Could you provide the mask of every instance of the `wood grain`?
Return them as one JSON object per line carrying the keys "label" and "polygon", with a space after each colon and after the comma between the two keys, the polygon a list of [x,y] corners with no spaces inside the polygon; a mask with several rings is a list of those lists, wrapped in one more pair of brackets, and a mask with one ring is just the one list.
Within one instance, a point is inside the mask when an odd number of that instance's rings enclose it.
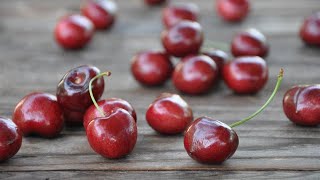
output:
{"label": "wood grain", "polygon": [[[274,101],[263,113],[245,125],[235,128],[241,140],[239,148],[233,157],[221,165],[201,165],[190,159],[183,148],[182,135],[170,137],[157,134],[147,124],[144,117],[146,109],[156,96],[162,92],[177,92],[170,82],[159,88],[148,88],[140,86],[132,77],[129,71],[131,57],[138,51],[146,49],[162,49],[159,39],[162,26],[160,19],[162,7],[150,8],[143,5],[142,0],[126,1],[117,1],[119,8],[118,21],[110,31],[97,32],[89,46],[81,51],[64,51],[55,44],[52,33],[57,19],[67,13],[78,12],[81,0],[68,1],[58,0],[53,1],[31,0],[1,0],[0,11],[0,112],[2,116],[10,117],[17,102],[25,95],[33,91],[43,91],[55,94],[56,85],[65,72],[74,67],[84,64],[92,64],[103,70],[110,70],[114,74],[106,80],[107,85],[104,97],[118,97],[128,100],[136,109],[138,116],[138,125],[139,135],[136,147],[132,154],[122,160],[107,160],[94,153],[88,144],[83,128],[65,128],[61,136],[55,139],[44,139],[36,137],[24,137],[22,147],[18,154],[8,161],[0,165],[0,179],[87,179],[93,177],[97,179],[244,179],[320,179],[320,127],[309,128],[296,126],[289,122],[282,111],[282,96],[291,85],[319,83],[320,50],[305,46],[298,37],[298,31],[304,17],[320,8],[320,0],[252,0],[252,10],[249,17],[244,22],[237,24],[224,23],[213,11],[213,0],[192,0],[202,9],[200,22],[204,28],[207,46],[212,41],[230,42],[233,35],[242,29],[254,27],[262,31],[267,37],[271,46],[271,53],[267,60],[270,72],[269,82],[263,91],[253,96],[236,96],[221,83],[207,95],[196,97],[181,95],[191,106],[196,117],[207,115],[229,124],[250,114],[262,105],[273,89],[280,66],[285,69],[285,78],[282,86]],[[173,2],[190,2],[191,0],[177,0]]]}

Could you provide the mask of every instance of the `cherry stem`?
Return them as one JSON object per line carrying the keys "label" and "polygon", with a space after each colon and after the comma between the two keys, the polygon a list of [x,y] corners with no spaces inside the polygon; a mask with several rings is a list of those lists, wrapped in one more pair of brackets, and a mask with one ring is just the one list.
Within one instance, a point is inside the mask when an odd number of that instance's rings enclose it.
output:
{"label": "cherry stem", "polygon": [[270,103],[274,98],[276,94],[279,89],[282,82],[284,70],[281,67],[278,77],[277,82],[273,91],[269,98],[261,108],[259,109],[254,113],[246,118],[245,118],[242,120],[236,122],[230,125],[231,128],[238,126],[248,121],[256,116],[264,110]]}
{"label": "cherry stem", "polygon": [[223,42],[211,41],[207,41],[209,42],[205,43],[204,48],[206,49],[210,49],[212,48],[219,49],[224,51],[228,51],[229,49],[229,45]]}
{"label": "cherry stem", "polygon": [[101,108],[100,108],[95,99],[92,91],[92,85],[93,81],[94,81],[99,78],[103,76],[110,76],[111,74],[111,72],[105,72],[101,73],[96,76],[90,80],[89,85],[89,93],[92,101],[95,106],[102,116],[103,117],[105,117],[105,114]]}

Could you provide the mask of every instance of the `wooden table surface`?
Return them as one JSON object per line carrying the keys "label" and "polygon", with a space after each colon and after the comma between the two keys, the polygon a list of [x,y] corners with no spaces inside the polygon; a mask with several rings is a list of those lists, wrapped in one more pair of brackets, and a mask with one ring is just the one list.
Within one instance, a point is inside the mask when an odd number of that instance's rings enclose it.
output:
{"label": "wooden table surface", "polygon": [[[145,120],[146,109],[156,96],[162,92],[178,93],[170,82],[159,88],[146,88],[141,86],[134,80],[129,71],[130,59],[137,51],[145,49],[162,49],[159,38],[162,27],[160,18],[161,8],[148,8],[139,0],[121,0],[117,1],[119,7],[118,20],[112,30],[96,33],[91,44],[81,51],[64,51],[57,46],[53,39],[53,30],[57,19],[67,13],[78,12],[80,0],[69,1],[65,0],[44,1],[40,0],[1,0],[0,5],[0,98],[0,115],[10,117],[17,102],[28,93],[35,91],[42,91],[55,94],[56,86],[61,77],[71,68],[84,64],[92,64],[103,70],[112,70],[112,77],[106,79],[106,90],[103,97],[118,97],[128,100],[136,109],[138,116],[138,141],[134,150],[128,157],[118,160],[105,159],[93,152],[88,143],[83,128],[66,128],[57,139],[44,139],[36,137],[26,137],[20,150],[12,159],[0,165],[0,178],[11,179],[64,179],[68,178],[83,179],[93,178],[128,179],[263,179],[320,179],[320,128],[299,127],[289,122],[282,111],[282,98],[285,91],[293,85],[319,83],[320,49],[305,47],[297,35],[299,28],[304,17],[320,8],[320,0],[252,0],[252,10],[249,17],[243,23],[229,24],[221,21],[213,11],[213,0],[193,0],[201,7],[201,23],[204,29],[206,40],[230,42],[234,33],[249,27],[254,27],[262,31],[268,38],[271,46],[271,53],[267,59],[270,69],[270,79],[265,89],[254,96],[236,96],[222,83],[208,95],[195,97],[183,95],[184,99],[190,104],[196,117],[207,115],[229,124],[250,114],[263,104],[272,91],[280,67],[285,68],[285,77],[280,91],[273,102],[263,113],[245,125],[235,128],[240,138],[239,147],[233,157],[221,165],[203,165],[192,160],[183,149],[183,135],[171,136],[162,136],[154,132],[147,124]],[[174,2],[187,2],[184,0],[178,0]]]}

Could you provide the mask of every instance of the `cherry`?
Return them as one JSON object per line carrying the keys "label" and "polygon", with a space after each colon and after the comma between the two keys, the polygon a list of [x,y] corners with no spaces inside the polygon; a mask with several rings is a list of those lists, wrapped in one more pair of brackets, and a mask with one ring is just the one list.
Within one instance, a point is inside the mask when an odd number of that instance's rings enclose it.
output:
{"label": "cherry", "polygon": [[[66,123],[69,125],[82,125],[83,121],[83,116],[88,107],[92,105],[91,97],[90,96],[88,86],[89,88],[89,83],[91,79],[100,73],[100,70],[96,67],[88,65],[83,65],[72,69],[66,73],[60,81],[57,88],[57,96],[59,104],[63,107],[65,113],[66,119]],[[96,99],[100,99],[104,90],[104,82],[103,78],[100,78],[95,81],[93,85],[93,89],[94,95]]]}
{"label": "cherry", "polygon": [[261,58],[257,56],[244,56],[236,58],[234,61],[231,61],[224,66],[223,73],[223,77],[226,84],[231,89],[236,93],[241,94],[252,94],[256,93],[262,89],[265,85],[268,79],[268,67],[265,61]]}
{"label": "cherry", "polygon": [[268,54],[269,50],[269,46],[267,42],[266,38],[261,32],[256,29],[251,29],[238,33],[233,39],[231,45],[231,49],[232,53],[235,57],[242,56],[255,56],[266,57]]}
{"label": "cherry", "polygon": [[146,115],[146,119],[149,125],[156,131],[163,134],[175,134],[182,133],[187,127],[193,119],[193,114],[191,109],[187,103],[177,94],[163,93],[149,106]]}
{"label": "cherry", "polygon": [[166,0],[144,0],[144,3],[151,6],[156,5],[162,4],[166,2]]}
{"label": "cherry", "polygon": [[300,30],[300,36],[303,41],[307,44],[311,45],[320,46],[320,12],[316,12],[305,19],[302,26]]}
{"label": "cherry", "polygon": [[320,85],[316,84],[318,85],[300,85],[293,87],[286,92],[283,99],[283,108],[284,112],[288,118],[290,120],[295,123],[299,125],[310,126],[316,126],[320,124]]}
{"label": "cherry", "polygon": [[205,55],[191,55],[182,59],[182,61],[177,64],[174,70],[173,75],[173,83],[176,88],[182,92],[190,94],[200,94],[207,93],[214,85],[218,78],[218,70],[216,65],[214,61],[209,57]]}
{"label": "cherry", "polygon": [[218,70],[219,77],[220,76],[222,76],[222,71],[224,66],[227,62],[229,60],[229,56],[224,51],[216,49],[210,49],[210,50],[203,52],[203,54],[208,56],[216,63]]}
{"label": "cherry", "polygon": [[0,117],[0,162],[6,161],[7,160],[14,156],[19,150],[21,146],[22,142],[22,138],[21,133],[17,126],[12,121],[12,120],[2,117]]}
{"label": "cherry", "polygon": [[216,10],[219,16],[221,16],[225,21],[234,22],[240,21],[247,17],[248,12],[249,14],[250,6],[248,0],[217,0],[216,3]]}
{"label": "cherry", "polygon": [[81,10],[83,15],[90,19],[94,25],[96,29],[107,29],[111,27],[114,23],[115,19],[115,15],[117,11],[117,6],[115,2],[111,0],[86,0],[85,4],[82,6]]}
{"label": "cherry", "polygon": [[[113,113],[115,110],[120,108],[126,110],[134,119],[136,123],[137,119],[136,113],[134,109],[131,105],[131,104],[124,100],[119,98],[108,98],[110,99],[101,100],[97,102],[98,106],[106,113],[103,113],[107,116]],[[96,105],[91,105],[87,110],[84,116],[84,120],[83,124],[85,128],[86,129],[89,123],[96,118],[101,117],[101,113],[99,111],[95,106]]]}
{"label": "cherry", "polygon": [[63,128],[64,122],[63,113],[62,109],[58,103],[56,97],[47,93],[35,92],[30,94],[29,94],[22,99],[16,106],[13,113],[13,119],[14,123],[18,126],[24,136],[33,134],[38,135],[42,137],[49,138],[55,137],[55,136],[59,135]]}
{"label": "cherry", "polygon": [[201,163],[214,164],[219,164],[227,160],[234,154],[238,147],[239,141],[237,134],[232,128],[233,128],[246,122],[253,118],[265,109],[274,97],[279,88],[282,81],[283,74],[283,70],[281,69],[278,79],[277,83],[273,92],[265,104],[258,110],[254,113],[248,117],[240,121],[234,123],[229,126],[222,122],[208,117],[201,117],[192,122],[186,131],[184,137],[184,145],[185,149],[191,158]]}
{"label": "cherry", "polygon": [[55,28],[55,33],[54,31],[56,41],[59,45],[66,49],[78,49],[84,47],[91,39],[93,35],[94,31],[94,26],[90,20],[84,16],[76,14],[72,15],[66,16],[60,19]]}
{"label": "cherry", "polygon": [[180,22],[184,20],[193,21],[197,21],[198,19],[199,9],[197,5],[193,3],[186,3],[184,4],[172,4],[163,9],[162,14],[162,21],[166,28],[169,28]]}
{"label": "cherry", "polygon": [[202,28],[199,23],[195,22],[185,21],[181,21],[172,27],[163,31],[161,35],[162,43],[168,54],[178,57],[183,57],[190,54],[197,54],[199,51],[203,42],[203,33]]}
{"label": "cherry", "polygon": [[153,86],[161,85],[167,81],[171,76],[171,74],[173,70],[173,64],[172,64],[168,55],[164,53],[155,51],[145,51],[137,54],[133,57],[131,65],[131,71],[133,75],[137,81],[144,85]]}
{"label": "cherry", "polygon": [[106,72],[100,74],[96,76],[90,81],[89,85],[89,89],[90,95],[94,104],[99,112],[101,113],[100,117],[97,117],[91,121],[88,125],[86,129],[87,138],[89,143],[93,150],[102,156],[108,158],[112,159],[119,158],[123,157],[129,154],[133,149],[136,143],[137,139],[137,128],[135,120],[129,112],[121,108],[117,108],[109,114],[101,109],[97,103],[94,97],[92,90],[92,82],[104,75],[110,76],[110,72]]}

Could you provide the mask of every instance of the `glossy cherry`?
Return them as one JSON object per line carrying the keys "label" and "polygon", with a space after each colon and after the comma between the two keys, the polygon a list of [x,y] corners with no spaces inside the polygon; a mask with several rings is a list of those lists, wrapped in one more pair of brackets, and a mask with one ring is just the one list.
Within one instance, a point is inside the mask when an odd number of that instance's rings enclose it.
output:
{"label": "glossy cherry", "polygon": [[193,21],[197,21],[198,19],[199,13],[199,9],[197,5],[193,3],[185,3],[181,4],[172,4],[163,9],[162,14],[162,21],[166,28],[169,28],[180,22],[184,20]]}
{"label": "glossy cherry", "polygon": [[111,27],[114,23],[116,18],[117,6],[115,2],[111,0],[86,0],[84,4],[81,9],[83,15],[90,19],[94,25],[96,29],[107,29]]}
{"label": "glossy cherry", "polygon": [[203,55],[193,55],[183,58],[176,66],[173,73],[173,83],[176,88],[182,92],[189,94],[200,94],[207,93],[215,84],[218,79],[218,71],[217,67],[215,63],[209,56]]}
{"label": "glossy cherry", "polygon": [[279,75],[277,83],[273,92],[270,97],[264,105],[258,110],[254,113],[248,117],[240,121],[234,123],[229,126],[222,122],[208,117],[201,117],[195,120],[188,128],[185,133],[184,138],[184,145],[185,149],[191,158],[201,163],[212,164],[219,164],[230,158],[235,152],[239,144],[239,140],[236,132],[232,128],[242,124],[248,121],[257,115],[265,109],[274,97],[280,86],[282,80],[283,72],[282,69]]}
{"label": "glossy cherry", "polygon": [[72,15],[69,15],[64,17],[60,19],[55,28],[54,34],[55,36],[56,42],[61,46],[66,49],[78,49],[84,47],[91,39],[94,33],[94,26],[90,20],[84,16],[76,14]]}
{"label": "glossy cherry", "polygon": [[197,54],[199,51],[203,42],[204,35],[203,34],[202,28],[199,23],[195,22],[187,21],[181,21],[172,27],[163,31],[161,35],[162,43],[168,54],[178,57],[182,57],[186,56],[190,54]]}
{"label": "glossy cherry", "polygon": [[[111,114],[117,109],[123,109],[125,110],[132,116],[136,123],[137,119],[137,116],[135,110],[130,103],[122,99],[118,98],[111,98],[107,99],[101,100],[97,102],[98,106],[102,109],[105,115],[105,116],[109,116]],[[96,118],[101,117],[102,117],[100,112],[99,111],[95,106],[96,105],[91,105],[87,110],[84,116],[84,120],[83,124],[85,128],[86,129],[89,123]]]}
{"label": "glossy cherry", "polygon": [[119,158],[123,157],[129,154],[133,149],[136,143],[137,139],[137,128],[135,120],[131,114],[127,110],[120,108],[116,108],[110,112],[106,112],[100,108],[93,95],[92,86],[92,82],[101,77],[105,75],[109,76],[111,72],[106,72],[98,75],[91,80],[89,84],[90,94],[93,102],[97,109],[101,113],[100,117],[97,117],[90,122],[86,128],[86,132],[89,143],[93,150],[102,156],[108,158],[112,159]]}
{"label": "glossy cherry", "polygon": [[203,54],[208,56],[216,63],[218,71],[219,76],[222,76],[222,71],[224,66],[227,62],[229,59],[229,58],[228,54],[221,50],[215,49],[212,49],[208,50],[204,52],[203,53]]}
{"label": "glossy cherry", "polygon": [[301,27],[300,32],[300,36],[303,41],[307,44],[311,45],[320,46],[320,11],[311,15],[305,19],[302,26]]}
{"label": "glossy cherry", "polygon": [[242,56],[244,57],[239,57],[234,60],[229,62],[224,66],[223,73],[223,77],[226,84],[231,89],[236,93],[241,94],[252,94],[256,93],[262,89],[265,85],[268,79],[268,67],[265,61],[261,58],[257,56]]}
{"label": "glossy cherry", "polygon": [[248,0],[216,0],[216,10],[219,16],[221,16],[225,21],[234,22],[240,21],[244,19],[248,14],[250,9],[250,5]]}
{"label": "glossy cherry", "polygon": [[285,94],[283,100],[283,108],[284,112],[288,118],[290,120],[294,123],[299,124],[297,125],[311,126],[315,126],[320,125],[320,85],[316,84],[318,85],[301,85],[295,86],[288,90]]}
{"label": "glossy cherry", "polygon": [[22,138],[21,133],[17,126],[13,123],[11,119],[3,118],[5,117],[0,117],[0,162],[6,161],[7,160],[14,156],[19,150],[21,146],[22,142]]}
{"label": "glossy cherry", "polygon": [[[70,125],[82,125],[83,121],[83,116],[88,107],[92,105],[91,98],[89,92],[89,83],[91,79],[100,73],[100,70],[96,67],[88,65],[83,65],[70,70],[63,77],[58,84],[57,91],[57,97],[59,104],[63,107],[66,117],[66,123]],[[94,95],[96,99],[100,99],[104,90],[104,81],[102,77],[98,79],[93,83],[93,89]]]}
{"label": "glossy cherry", "polygon": [[131,71],[135,79],[139,82],[144,85],[150,86],[154,86],[161,85],[167,81],[171,76],[173,69],[173,65],[171,61],[169,56],[165,53],[156,51],[145,51],[143,52],[137,53],[133,58],[131,62]]}
{"label": "glossy cherry", "polygon": [[166,2],[166,0],[144,0],[144,3],[151,6],[162,4]]}
{"label": "glossy cherry", "polygon": [[256,56],[265,57],[268,55],[269,51],[269,45],[266,38],[261,32],[256,29],[251,29],[238,33],[233,39],[231,45],[231,49],[232,53],[235,57],[242,56]]}
{"label": "glossy cherry", "polygon": [[59,104],[58,104],[57,100],[55,96],[47,93],[36,92],[29,94],[22,99],[16,106],[13,113],[13,120],[15,124],[19,127],[24,136],[31,135],[36,135],[47,138],[51,138],[59,135],[63,128],[64,122],[63,111]]}
{"label": "glossy cherry", "polygon": [[182,133],[186,129],[193,119],[193,114],[192,110],[186,102],[177,94],[163,93],[148,107],[146,114],[146,119],[149,125],[156,131],[163,134],[175,134]]}

